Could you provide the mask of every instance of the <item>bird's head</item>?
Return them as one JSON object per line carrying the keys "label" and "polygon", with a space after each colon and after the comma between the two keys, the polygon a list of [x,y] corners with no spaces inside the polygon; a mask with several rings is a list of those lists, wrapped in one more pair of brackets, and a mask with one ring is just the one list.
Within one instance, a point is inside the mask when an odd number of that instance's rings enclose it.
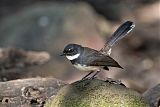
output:
{"label": "bird's head", "polygon": [[60,55],[62,56],[66,56],[69,60],[73,60],[78,58],[80,56],[81,52],[82,50],[83,52],[83,47],[81,45],[75,44],[68,44],[64,49],[62,54]]}

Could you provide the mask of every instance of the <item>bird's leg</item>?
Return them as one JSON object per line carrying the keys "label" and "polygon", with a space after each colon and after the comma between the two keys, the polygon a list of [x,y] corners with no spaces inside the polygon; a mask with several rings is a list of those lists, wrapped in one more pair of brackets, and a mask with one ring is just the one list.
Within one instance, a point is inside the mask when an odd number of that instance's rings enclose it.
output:
{"label": "bird's leg", "polygon": [[100,71],[98,71],[89,79],[94,79],[95,77]]}
{"label": "bird's leg", "polygon": [[92,71],[90,72],[81,79],[84,80],[88,77],[88,76],[94,72],[95,71]]}

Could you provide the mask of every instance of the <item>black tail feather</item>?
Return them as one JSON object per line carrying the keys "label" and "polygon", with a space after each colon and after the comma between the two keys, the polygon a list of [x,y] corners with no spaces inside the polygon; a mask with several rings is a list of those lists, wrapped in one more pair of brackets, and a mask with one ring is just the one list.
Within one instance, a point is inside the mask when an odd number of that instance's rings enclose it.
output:
{"label": "black tail feather", "polygon": [[114,33],[108,41],[107,44],[109,46],[113,46],[116,42],[124,37],[135,27],[134,23],[130,21],[127,21],[121,25]]}
{"label": "black tail feather", "polygon": [[112,46],[119,40],[126,36],[135,26],[135,24],[134,23],[130,21],[127,21],[121,25],[113,34],[110,39],[106,42],[105,46],[99,51],[103,53],[105,53],[103,52],[108,53],[107,51],[109,51]]}

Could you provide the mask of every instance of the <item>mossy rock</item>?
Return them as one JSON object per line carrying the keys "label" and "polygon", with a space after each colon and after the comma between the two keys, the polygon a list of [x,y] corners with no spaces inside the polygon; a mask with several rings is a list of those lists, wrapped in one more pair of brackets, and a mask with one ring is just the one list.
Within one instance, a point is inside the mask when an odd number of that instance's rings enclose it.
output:
{"label": "mossy rock", "polygon": [[135,91],[125,87],[125,86],[109,82],[104,81],[102,80],[95,79],[91,80],[88,80],[78,81],[69,85],[66,86],[61,89],[54,98],[53,100],[49,101],[46,105],[46,107],[149,107],[149,105],[145,102],[143,98],[139,93]]}

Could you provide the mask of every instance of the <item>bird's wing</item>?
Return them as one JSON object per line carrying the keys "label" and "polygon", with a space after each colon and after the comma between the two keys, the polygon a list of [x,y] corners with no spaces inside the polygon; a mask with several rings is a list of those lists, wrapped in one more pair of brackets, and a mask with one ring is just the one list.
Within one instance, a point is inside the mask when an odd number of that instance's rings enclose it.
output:
{"label": "bird's wing", "polygon": [[[118,64],[119,63],[114,60],[114,59],[107,55],[104,55],[99,52],[95,50],[94,51],[92,50],[87,50],[91,52],[86,52],[85,57],[87,57],[82,59],[84,59],[83,63],[84,63],[89,66],[101,66],[112,67],[116,67],[123,68]],[[84,60],[86,59],[88,59],[88,60]]]}
{"label": "bird's wing", "polygon": [[116,67],[123,68],[117,63],[119,62],[117,62],[112,58],[109,56],[96,56],[96,58],[95,59],[91,59],[93,60],[89,62],[88,65],[93,66],[103,66],[112,67]]}

